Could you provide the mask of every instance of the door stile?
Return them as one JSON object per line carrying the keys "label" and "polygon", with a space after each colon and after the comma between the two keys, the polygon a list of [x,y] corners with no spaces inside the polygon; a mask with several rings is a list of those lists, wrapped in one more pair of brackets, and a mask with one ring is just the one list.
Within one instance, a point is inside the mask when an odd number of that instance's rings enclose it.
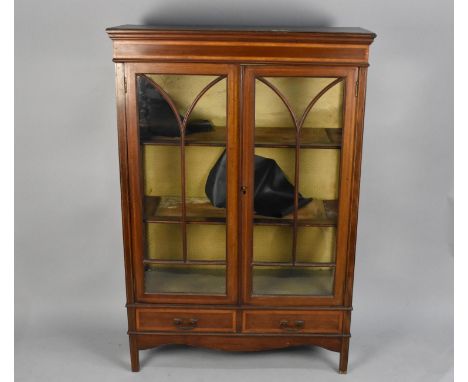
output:
{"label": "door stile", "polygon": [[249,66],[243,67],[242,90],[242,183],[243,191],[241,197],[242,217],[241,215],[242,251],[242,304],[250,304],[250,292],[252,289],[252,282],[250,264],[251,263],[253,240],[253,221],[252,217],[253,203],[253,187],[254,181],[253,166],[252,162],[254,157],[254,122],[255,108],[254,104],[255,86],[255,74]]}

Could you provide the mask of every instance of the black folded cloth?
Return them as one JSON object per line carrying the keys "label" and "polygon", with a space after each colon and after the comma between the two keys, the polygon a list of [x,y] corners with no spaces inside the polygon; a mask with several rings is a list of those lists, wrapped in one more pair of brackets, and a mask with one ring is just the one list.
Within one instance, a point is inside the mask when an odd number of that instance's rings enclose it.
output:
{"label": "black folded cloth", "polygon": [[[180,129],[175,115],[169,105],[151,81],[145,75],[137,75],[137,82],[138,104],[139,115],[140,137],[145,138],[155,135],[159,136],[176,137],[180,137]],[[213,126],[208,120],[195,120],[188,123],[186,129],[185,135],[206,131],[213,131]],[[184,117],[180,116],[181,120]]]}
{"label": "black folded cloth", "polygon": [[[254,207],[255,213],[260,215],[280,218],[290,213],[294,210],[294,186],[289,182],[284,173],[278,165],[275,160],[256,155],[255,154],[254,159],[255,172],[254,173]],[[209,173],[205,187],[205,192],[210,201],[215,207],[226,208],[226,186],[227,156],[225,150]],[[308,204],[313,198],[303,198],[301,194],[298,195],[298,207],[301,208]]]}

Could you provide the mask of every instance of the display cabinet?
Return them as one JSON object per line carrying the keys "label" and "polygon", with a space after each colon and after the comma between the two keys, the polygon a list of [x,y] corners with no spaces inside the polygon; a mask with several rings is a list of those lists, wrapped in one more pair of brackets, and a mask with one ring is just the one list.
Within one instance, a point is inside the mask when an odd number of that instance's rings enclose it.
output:
{"label": "display cabinet", "polygon": [[339,372],[346,372],[348,359],[366,80],[369,46],[376,35],[360,28],[284,29],[212,29],[123,26],[106,29],[112,40],[116,73],[118,125],[128,321],[132,371],[139,371],[139,351],[165,344],[184,344],[225,350],[250,351],[302,345],[316,345],[340,353]]}

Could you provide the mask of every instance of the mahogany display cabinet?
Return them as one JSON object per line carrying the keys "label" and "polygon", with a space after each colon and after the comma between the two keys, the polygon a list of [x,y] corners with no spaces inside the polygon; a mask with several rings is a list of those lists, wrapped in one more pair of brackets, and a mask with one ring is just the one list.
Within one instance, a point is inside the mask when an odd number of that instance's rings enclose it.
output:
{"label": "mahogany display cabinet", "polygon": [[112,41],[116,75],[117,117],[120,166],[128,327],[132,371],[139,371],[139,351],[165,344],[181,344],[233,351],[251,351],[305,345],[315,345],[340,353],[339,372],[347,372],[351,317],[365,97],[369,47],[376,34],[360,28],[283,29],[253,28],[236,29],[135,26],[122,26],[106,29]]}

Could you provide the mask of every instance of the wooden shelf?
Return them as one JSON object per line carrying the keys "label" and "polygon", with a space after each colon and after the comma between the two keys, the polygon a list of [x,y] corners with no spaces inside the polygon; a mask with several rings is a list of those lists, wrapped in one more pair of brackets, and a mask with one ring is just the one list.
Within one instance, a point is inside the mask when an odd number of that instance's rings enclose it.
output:
{"label": "wooden shelf", "polygon": [[[146,196],[144,202],[144,218],[147,223],[180,223],[182,220],[182,205],[180,197],[174,196],[167,196],[163,197],[153,196]],[[315,199],[306,206],[298,210],[298,226],[308,226],[331,227],[336,226],[338,201],[336,200],[321,200]],[[214,207],[207,198],[187,198],[186,207],[186,222],[191,223],[218,224],[225,224],[226,220],[226,209]],[[294,224],[293,215],[292,213],[282,218],[276,218],[254,215],[254,224],[261,225],[285,225],[290,226]]]}
{"label": "wooden shelf", "polygon": [[[308,226],[331,227],[336,226],[337,222],[338,200],[324,200],[314,199],[309,204],[298,210],[298,220],[297,222],[298,226]],[[282,218],[265,217],[259,215],[255,215],[254,220],[254,224],[261,225],[294,225],[293,213],[291,213]]]}
{"label": "wooden shelf", "polygon": [[263,261],[259,262],[254,262],[250,265],[257,267],[273,267],[271,266],[280,267],[301,267],[305,268],[309,267],[313,268],[334,267],[336,267],[336,263],[332,262],[295,262],[297,263],[293,264],[290,262],[278,262],[266,261]]}
{"label": "wooden shelf", "polygon": [[[222,147],[226,145],[226,128],[222,127],[218,127],[211,131],[206,132],[202,132],[191,134],[185,136],[185,145],[190,146],[190,145],[199,146],[209,146]],[[180,145],[180,137],[153,136],[153,137],[142,139],[141,143],[145,145],[155,145],[178,146]]]}
{"label": "wooden shelf", "polygon": [[145,264],[156,264],[189,265],[226,265],[226,261],[224,260],[186,260],[185,262],[182,260],[172,260],[152,259],[144,259],[143,262]]}
{"label": "wooden shelf", "polygon": [[[146,196],[144,202],[145,222],[152,222],[177,223],[181,222],[182,208],[181,198],[176,196],[165,196],[161,197],[155,196]],[[211,224],[225,224],[226,220],[226,209],[214,207],[207,198],[187,198],[186,207],[186,218],[187,222]]]}
{"label": "wooden shelf", "polygon": [[[336,149],[341,147],[342,129],[330,128],[302,128],[300,136],[300,148],[334,148]],[[296,146],[295,137],[295,129],[291,128],[255,128],[255,147],[279,147],[292,148]]]}
{"label": "wooden shelf", "polygon": [[[301,148],[328,148],[337,149],[341,147],[342,135],[342,129],[334,128],[304,128],[301,132]],[[259,127],[255,129],[255,147],[280,147],[291,148],[295,147],[295,130],[292,128],[281,128]],[[185,145],[190,146],[209,146],[222,147],[226,146],[226,128],[219,127],[209,132],[203,132],[187,135],[185,138]],[[180,137],[174,137],[154,136],[142,140],[141,143],[145,145],[155,145],[180,146]]]}

